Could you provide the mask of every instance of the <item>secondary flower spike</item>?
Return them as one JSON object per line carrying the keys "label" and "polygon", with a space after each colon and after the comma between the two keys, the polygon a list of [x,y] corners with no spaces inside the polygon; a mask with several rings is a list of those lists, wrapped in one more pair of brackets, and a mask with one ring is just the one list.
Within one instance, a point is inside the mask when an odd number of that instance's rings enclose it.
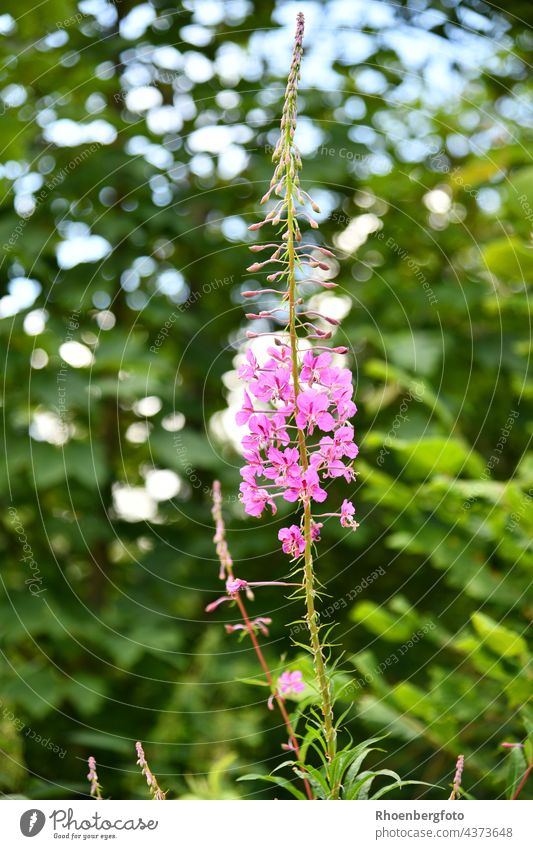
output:
{"label": "secondary flower spike", "polygon": [[102,789],[99,783],[98,776],[96,770],[96,762],[94,756],[89,756],[88,761],[88,765],[89,771],[87,777],[90,784],[90,796],[98,800],[102,799],[101,791]]}
{"label": "secondary flower spike", "polygon": [[154,800],[166,800],[166,795],[160,788],[156,778],[150,769],[145,757],[145,754],[141,743],[139,740],[136,744],[137,759],[137,763],[141,768],[142,773],[145,778],[151,794]]}

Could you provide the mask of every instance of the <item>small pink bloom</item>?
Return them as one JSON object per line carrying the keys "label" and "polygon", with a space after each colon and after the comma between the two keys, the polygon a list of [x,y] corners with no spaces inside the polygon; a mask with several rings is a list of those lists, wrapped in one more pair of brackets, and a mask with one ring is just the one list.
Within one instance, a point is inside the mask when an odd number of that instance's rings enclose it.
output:
{"label": "small pink bloom", "polygon": [[337,418],[338,416],[337,424],[344,424],[349,419],[353,417],[357,413],[357,408],[354,402],[348,399],[341,398],[336,401]]}
{"label": "small pink bloom", "polygon": [[277,509],[274,501],[267,490],[259,488],[247,482],[243,482],[240,486],[241,496],[245,511],[250,515],[257,517],[261,516],[267,504],[271,507],[273,515]]}
{"label": "small pink bloom", "polygon": [[294,557],[297,557],[305,551],[305,540],[299,527],[293,524],[288,528],[281,528],[278,534],[278,538],[282,543],[282,549],[284,553],[289,554]]}
{"label": "small pink bloom", "polygon": [[356,530],[359,525],[354,519],[355,509],[354,505],[345,498],[341,507],[340,522],[343,527],[350,528]]}
{"label": "small pink bloom", "polygon": [[318,473],[314,467],[310,466],[300,478],[291,479],[288,483],[288,488],[283,494],[284,499],[290,502],[294,502],[300,499],[305,503],[311,500],[321,503],[327,499],[327,492],[321,488]]}
{"label": "small pink bloom", "polygon": [[271,436],[273,441],[278,445],[288,445],[290,441],[290,438],[286,429],[286,417],[282,412],[278,412],[271,417]]}
{"label": "small pink bloom", "polygon": [[298,394],[297,401],[298,413],[296,417],[296,423],[299,429],[303,429],[307,428],[309,435],[312,435],[315,425],[324,431],[332,431],[335,425],[335,421],[331,415],[327,410],[330,402],[326,393],[309,390]]}
{"label": "small pink bloom", "polygon": [[276,413],[270,417],[264,414],[260,414],[252,416],[249,421],[249,434],[244,436],[241,443],[244,449],[249,450],[256,448],[262,450],[273,445],[287,445],[290,440],[286,427],[286,421],[284,415],[280,413]]}
{"label": "small pink bloom", "polygon": [[349,391],[350,397],[351,397],[353,391],[352,382],[352,374],[350,370],[346,368],[331,367],[323,370],[321,374],[321,383],[329,388],[334,393],[344,392]]}
{"label": "small pink bloom", "polygon": [[248,582],[244,580],[236,578],[228,578],[226,582],[226,590],[228,594],[233,595],[240,591],[240,590],[248,588]]}
{"label": "small pink bloom", "polygon": [[344,456],[347,456],[353,459],[357,456],[359,450],[357,445],[353,442],[354,434],[353,426],[347,425],[338,429],[335,434],[335,440],[341,449]]}
{"label": "small pink bloom", "polygon": [[296,695],[302,692],[305,688],[305,684],[303,680],[303,675],[301,671],[297,670],[292,672],[288,671],[284,672],[278,679],[277,685],[278,687],[278,691],[283,697]]}
{"label": "small pink bloom", "polygon": [[252,401],[247,391],[244,389],[244,398],[243,403],[241,409],[237,412],[236,417],[236,423],[241,426],[247,423],[254,411]]}
{"label": "small pink bloom", "polygon": [[272,369],[281,368],[290,369],[291,365],[291,354],[289,346],[282,345],[277,347],[269,347],[266,351],[270,354],[272,359],[268,360],[265,364],[265,369]]}
{"label": "small pink bloom", "polygon": [[258,378],[250,384],[250,388],[254,396],[261,401],[265,402],[283,402],[287,405],[292,405],[294,393],[290,378],[290,372],[285,369],[277,369],[274,371],[267,371],[261,374]]}
{"label": "small pink bloom", "polygon": [[251,483],[249,469],[254,476],[258,476],[263,474],[263,461],[260,453],[257,447],[254,447],[249,450],[243,450],[243,455],[249,464],[241,469],[241,473],[244,479]]}
{"label": "small pink bloom", "polygon": [[320,532],[323,525],[322,523],[318,523],[312,520],[311,525],[311,538],[313,542],[320,540]]}
{"label": "small pink bloom", "polygon": [[353,470],[342,462],[340,458],[346,453],[353,453],[349,445],[353,446],[357,452],[357,448],[353,443],[345,444],[340,443],[335,433],[334,438],[328,436],[324,437],[320,440],[320,449],[311,455],[311,463],[317,470],[325,468],[325,474],[330,477],[338,477],[343,475],[349,483],[355,476]]}
{"label": "small pink bloom", "polygon": [[256,378],[258,367],[258,363],[256,358],[251,349],[249,348],[246,353],[246,362],[239,367],[238,374],[242,379],[249,380]]}
{"label": "small pink bloom", "polygon": [[324,352],[316,356],[313,351],[309,350],[305,354],[303,358],[303,366],[301,372],[301,380],[311,386],[316,382],[321,383],[322,373],[331,363],[331,354]]}
{"label": "small pink bloom", "polygon": [[281,485],[286,484],[289,480],[299,476],[301,470],[299,464],[299,451],[295,448],[286,448],[282,453],[279,449],[272,447],[267,452],[268,459],[273,466],[270,468],[266,468],[264,472],[265,476],[270,479]]}

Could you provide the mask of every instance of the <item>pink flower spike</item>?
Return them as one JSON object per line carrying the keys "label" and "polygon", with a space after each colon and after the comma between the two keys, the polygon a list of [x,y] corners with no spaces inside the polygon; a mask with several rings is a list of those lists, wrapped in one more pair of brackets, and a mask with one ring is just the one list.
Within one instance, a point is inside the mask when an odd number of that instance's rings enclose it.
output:
{"label": "pink flower spike", "polygon": [[145,757],[145,754],[141,743],[139,740],[136,744],[136,750],[138,758],[137,763],[141,768],[142,775],[146,778],[146,781],[153,799],[156,800],[165,800],[166,795],[159,786],[156,778],[150,769]]}
{"label": "pink flower spike", "polygon": [[96,770],[96,761],[93,755],[88,757],[88,765],[89,771],[87,777],[90,784],[90,796],[98,800],[102,800],[101,791],[102,789],[99,783],[98,776]]}

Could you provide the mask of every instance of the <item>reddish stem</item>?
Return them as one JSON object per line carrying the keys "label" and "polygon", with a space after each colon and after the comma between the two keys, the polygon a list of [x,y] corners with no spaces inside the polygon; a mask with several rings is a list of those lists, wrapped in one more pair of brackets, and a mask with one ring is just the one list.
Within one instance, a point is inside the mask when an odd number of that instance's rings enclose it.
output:
{"label": "reddish stem", "polygon": [[[240,594],[236,594],[236,599],[240,612],[253,645],[257,656],[278,707],[287,729],[290,741],[298,760],[301,760],[300,751],[296,737],[282,697],[275,691],[272,676],[263,654],[253,627],[250,621],[243,601]],[[303,781],[308,799],[313,801],[314,797],[311,788],[307,779],[304,777]]]}
{"label": "reddish stem", "polygon": [[517,799],[527,780],[533,768],[533,762],[528,767],[521,780],[517,788],[517,789],[512,797],[513,801]]}

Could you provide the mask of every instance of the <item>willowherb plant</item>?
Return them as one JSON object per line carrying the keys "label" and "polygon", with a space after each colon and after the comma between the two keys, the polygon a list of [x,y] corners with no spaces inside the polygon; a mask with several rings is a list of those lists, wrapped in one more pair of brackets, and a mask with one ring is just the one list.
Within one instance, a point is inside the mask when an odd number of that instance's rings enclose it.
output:
{"label": "willowherb plant", "polygon": [[[268,302],[268,308],[247,315],[247,319],[275,322],[282,327],[265,332],[248,331],[247,338],[267,337],[267,354],[260,362],[250,346],[238,374],[246,384],[243,403],[236,416],[237,424],[247,428],[242,441],[243,465],[240,495],[246,513],[260,518],[268,507],[275,514],[280,501],[295,504],[300,518],[278,532],[282,551],[291,557],[293,584],[280,581],[249,582],[235,576],[222,521],[220,486],[214,483],[215,541],[220,562],[220,577],[226,581],[226,593],[205,608],[210,612],[226,601],[237,605],[244,622],[225,626],[228,632],[240,631],[249,635],[271,691],[268,707],[278,706],[286,726],[293,760],[285,762],[303,782],[308,799],[375,799],[415,781],[404,782],[392,770],[361,770],[366,757],[379,750],[373,745],[379,738],[339,746],[337,733],[344,717],[335,718],[330,664],[315,605],[320,585],[315,573],[316,549],[324,519],[338,519],[342,527],[357,530],[354,505],[346,497],[335,511],[315,512],[329,498],[325,486],[330,480],[342,477],[349,483],[355,479],[353,464],[358,452],[351,420],[355,413],[351,371],[342,363],[347,347],[326,345],[339,322],[314,309],[308,298],[316,291],[337,286],[331,281],[333,252],[317,243],[312,234],[301,236],[304,221],[314,231],[319,226],[308,211],[319,212],[316,204],[300,184],[301,159],[294,143],[304,26],[303,14],[298,15],[295,39],[282,116],[280,137],[273,153],[275,172],[262,202],[271,206],[264,219],[250,227],[255,232],[270,224],[276,229],[274,239],[251,247],[252,252],[270,251],[267,259],[253,263],[247,270],[256,274],[265,271],[268,286],[242,293],[245,298]],[[287,670],[274,683],[257,638],[266,633],[270,619],[249,619],[242,594],[253,600],[252,588],[269,585],[296,586],[305,602],[304,619],[308,633],[320,713],[304,699],[294,719],[287,714],[285,698],[298,696],[304,686],[301,670]],[[281,786],[297,798],[305,799],[303,792],[291,782],[277,775],[245,777],[261,778]],[[304,713],[305,733],[297,734],[294,729]],[[389,781],[378,790],[371,789],[376,778]]]}
{"label": "willowherb plant", "polygon": [[[288,763],[304,782],[308,798],[367,798],[374,778],[387,775],[395,780],[374,797],[403,784],[397,775],[388,771],[360,772],[361,763],[374,749],[372,740],[339,749],[337,735],[340,720],[335,721],[331,677],[315,604],[319,589],[313,561],[325,518],[337,518],[343,527],[356,530],[355,507],[345,498],[337,510],[317,513],[316,508],[327,500],[326,481],[342,477],[349,483],[356,477],[352,464],[358,453],[350,420],[355,413],[351,371],[341,361],[347,347],[325,345],[338,321],[321,314],[309,304],[309,295],[321,288],[331,289],[337,286],[330,279],[332,252],[308,236],[303,240],[301,223],[306,222],[313,231],[319,227],[306,208],[319,212],[317,205],[300,185],[301,159],[294,142],[304,26],[302,13],[297,16],[296,33],[281,122],[281,133],[273,154],[276,169],[262,203],[272,204],[264,219],[250,227],[253,232],[272,224],[276,233],[274,240],[251,246],[252,252],[270,251],[267,259],[253,263],[247,271],[257,273],[265,270],[268,287],[242,293],[247,299],[269,300],[270,308],[246,315],[252,321],[266,319],[283,327],[263,333],[249,330],[248,338],[269,337],[266,357],[260,362],[250,346],[238,374],[246,384],[243,404],[236,417],[237,425],[247,425],[241,448],[246,463],[242,469],[241,498],[246,513],[259,518],[268,507],[275,514],[280,500],[297,505],[299,520],[278,531],[282,550],[290,556],[297,587],[302,593],[321,714],[311,709],[303,737],[298,739],[285,708],[285,696],[294,696],[304,688],[300,670],[285,671],[274,684],[258,642],[258,633],[267,633],[268,622],[262,618],[250,620],[244,606],[243,593],[252,598],[251,588],[270,585],[290,585],[280,581],[248,582],[235,576],[225,538],[219,483],[214,484],[215,541],[220,562],[220,577],[226,580],[226,594],[206,607],[210,612],[226,601],[236,603],[244,622],[226,626],[228,632],[244,631],[250,636],[271,690],[270,707],[277,703],[289,732],[288,747],[296,758]],[[305,796],[282,777],[268,776],[300,799]]]}
{"label": "willowherb plant", "polygon": [[254,273],[273,268],[265,277],[271,287],[243,293],[249,299],[274,298],[274,306],[246,316],[251,320],[267,319],[285,326],[280,332],[261,334],[249,330],[248,337],[273,336],[266,361],[260,363],[250,348],[239,374],[247,383],[242,407],[237,414],[237,424],[248,426],[242,444],[246,464],[242,469],[241,497],[247,513],[259,518],[267,506],[275,513],[280,499],[297,505],[300,515],[299,521],[281,529],[278,535],[284,552],[290,556],[296,570],[302,569],[302,586],[306,609],[305,616],[320,702],[327,759],[332,762],[338,748],[330,679],[315,604],[317,589],[313,555],[325,517],[338,517],[343,527],[356,529],[354,505],[346,498],[337,511],[317,514],[315,509],[329,498],[323,485],[330,479],[343,477],[349,482],[354,479],[353,461],[358,454],[351,418],[355,413],[351,372],[338,361],[348,352],[345,347],[325,345],[338,321],[310,308],[308,294],[320,287],[330,289],[337,285],[329,279],[331,251],[317,244],[315,240],[303,241],[301,225],[305,222],[314,230],[319,226],[307,210],[319,211],[316,204],[300,184],[301,157],[294,143],[297,117],[297,97],[305,19],[301,13],[297,17],[296,33],[278,140],[273,155],[276,170],[262,202],[273,204],[264,219],[249,229],[258,230],[269,224],[277,229],[276,241],[252,246],[254,252],[270,251],[269,258],[253,263],[248,270]]}

